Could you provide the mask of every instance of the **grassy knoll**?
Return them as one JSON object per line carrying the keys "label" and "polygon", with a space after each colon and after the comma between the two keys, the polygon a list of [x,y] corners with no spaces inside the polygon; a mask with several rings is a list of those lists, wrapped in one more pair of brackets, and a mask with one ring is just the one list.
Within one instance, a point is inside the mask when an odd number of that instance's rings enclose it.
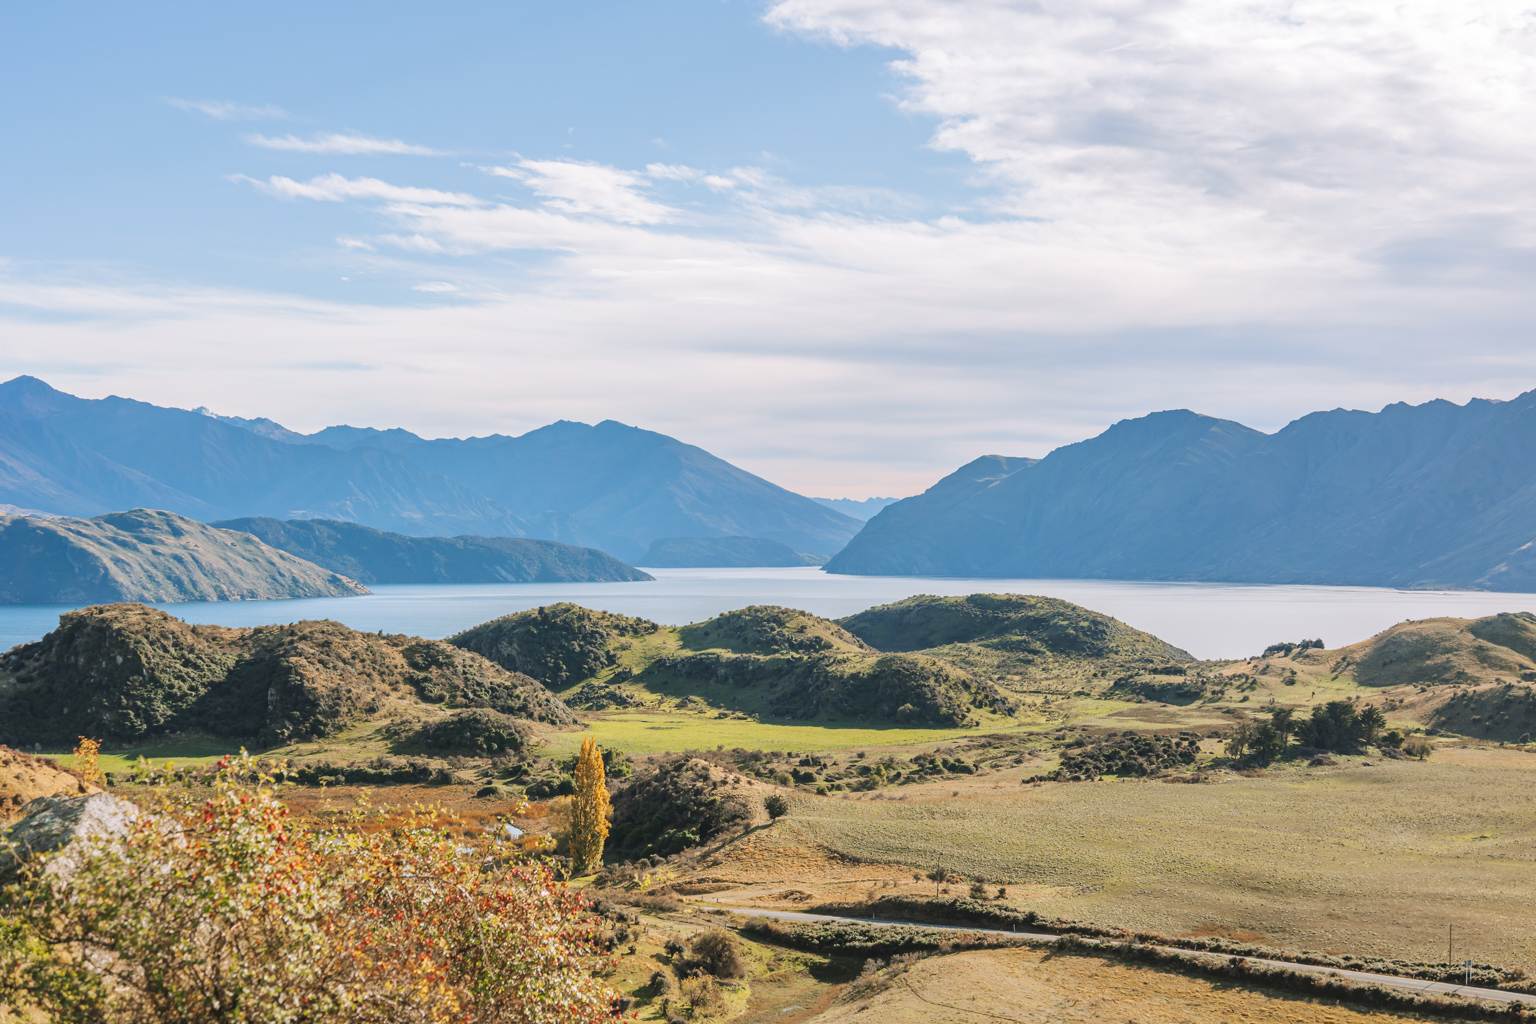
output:
{"label": "grassy knoll", "polygon": [[861,860],[925,867],[941,865],[959,873],[1007,883],[1033,908],[1052,915],[1172,934],[1221,934],[1254,938],[1272,945],[1431,960],[1444,955],[1447,924],[1455,923],[1459,956],[1536,969],[1536,951],[1529,942],[1527,909],[1536,898],[1536,756],[1499,748],[1449,748],[1427,763],[1388,760],[1366,767],[1359,758],[1331,768],[1290,767],[1205,785],[1139,781],[998,786],[996,777],[907,789],[903,800],[798,798],[780,836],[785,846],[817,846]]}

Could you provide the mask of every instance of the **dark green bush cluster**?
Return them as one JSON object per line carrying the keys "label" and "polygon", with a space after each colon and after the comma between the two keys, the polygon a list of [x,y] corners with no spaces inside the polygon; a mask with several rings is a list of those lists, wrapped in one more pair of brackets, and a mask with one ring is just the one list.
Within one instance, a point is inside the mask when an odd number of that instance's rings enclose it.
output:
{"label": "dark green bush cluster", "polygon": [[1320,639],[1306,639],[1296,642],[1282,642],[1270,645],[1263,652],[1262,657],[1287,656],[1313,649],[1324,650],[1324,642]]}
{"label": "dark green bush cluster", "polygon": [[862,642],[835,623],[798,610],[777,606],[760,605],[728,611],[703,622],[682,627],[680,634],[685,645],[695,649],[720,648],[738,653],[773,654],[810,654],[852,649],[867,649]]}
{"label": "dark green bush cluster", "polygon": [[743,933],[760,940],[826,956],[841,956],[861,958],[886,958],[909,953],[932,952],[951,952],[1009,945],[1014,941],[998,936],[914,927],[875,926],[858,923],[789,923],[767,920],[750,920],[743,927]]}
{"label": "dark green bush cluster", "polygon": [[750,695],[750,703],[764,705],[775,714],[790,719],[824,718],[919,725],[952,726],[971,724],[978,709],[1010,714],[1016,706],[995,687],[940,661],[916,655],[898,654],[875,657],[854,655],[772,655],[736,654],[714,650],[659,657],[649,670],[668,680],[678,680],[695,687],[724,689],[727,701],[736,694]]}
{"label": "dark green bush cluster", "polygon": [[566,703],[570,707],[582,710],[595,711],[640,707],[646,703],[643,699],[628,691],[618,687],[595,681],[588,681],[567,696]]}
{"label": "dark green bush cluster", "polygon": [[640,773],[614,795],[613,826],[606,851],[610,860],[630,860],[652,854],[667,856],[708,841],[731,829],[741,827],[751,820],[754,812],[742,779],[699,758],[677,756],[665,760]]}
{"label": "dark green bush cluster", "polygon": [[[527,797],[536,801],[575,793],[574,772],[577,759],[575,754],[562,760],[542,759],[534,761],[519,761],[502,765],[501,777],[505,781],[522,786]],[[610,783],[625,779],[634,773],[633,759],[621,751],[606,747],[601,751],[606,776]]]}
{"label": "dark green bush cluster", "polygon": [[405,746],[433,753],[479,756],[501,756],[521,753],[527,747],[528,731],[518,720],[500,712],[484,708],[459,711],[439,720],[427,723],[414,730],[403,742]]}
{"label": "dark green bush cluster", "polygon": [[452,770],[426,759],[406,757],[381,757],[358,763],[309,762],[289,768],[285,776],[290,780],[305,785],[373,785],[406,784],[445,785],[459,781]]}
{"label": "dark green bush cluster", "polygon": [[591,677],[617,662],[617,644],[624,639],[656,632],[661,627],[647,620],[584,608],[570,603],[559,603],[505,616],[467,630],[449,639],[455,646],[478,653],[506,669],[532,677],[554,691]]}
{"label": "dark green bush cluster", "polygon": [[1386,721],[1383,712],[1375,706],[1361,706],[1352,701],[1337,700],[1312,708],[1308,717],[1296,719],[1293,708],[1279,707],[1272,709],[1268,721],[1243,722],[1227,738],[1227,751],[1231,756],[1256,764],[1269,764],[1287,752],[1293,739],[1301,750],[1341,753],[1360,753],[1370,744],[1383,743],[1390,747],[1401,746],[1401,735],[1389,739],[1384,731]]}
{"label": "dark green bush cluster", "polygon": [[190,730],[270,744],[328,737],[381,711],[388,702],[414,698],[455,707],[489,707],[509,714],[560,724],[574,723],[575,715],[539,684],[439,641],[355,631],[332,621],[311,621],[244,629],[192,626],[165,613],[137,604],[92,607],[62,616],[60,627],[42,640],[4,654],[0,667],[17,681],[0,700],[0,731],[14,742],[71,742],[78,734],[119,742]]}
{"label": "dark green bush cluster", "polygon": [[701,755],[731,765],[746,774],[777,785],[802,787],[822,792],[869,792],[888,786],[925,782],[960,775],[973,775],[981,769],[977,762],[953,750],[922,752],[906,757],[889,755],[873,759],[860,752],[852,755],[806,754],[777,751],[737,749]]}
{"label": "dark green bush cluster", "polygon": [[1072,741],[1062,753],[1060,766],[1046,778],[1056,781],[1090,781],[1105,776],[1121,776],[1144,777],[1195,764],[1199,755],[1199,736],[1183,731],[1176,736],[1150,735],[1127,731],[1091,741],[1080,739]]}
{"label": "dark green bush cluster", "polygon": [[43,639],[0,654],[0,671],[13,677],[15,684],[0,696],[0,740],[18,745],[72,743],[79,734],[109,740],[130,741],[176,728],[214,685],[226,676],[237,657],[225,629],[190,625],[164,612],[141,605],[123,604],[87,608],[61,615],[58,627]]}
{"label": "dark green bush cluster", "polygon": [[1206,679],[1197,675],[1191,676],[1181,671],[1177,676],[1172,678],[1138,674],[1122,676],[1111,685],[1109,693],[1120,696],[1138,697],[1166,704],[1185,705],[1193,703],[1205,697],[1212,691]]}

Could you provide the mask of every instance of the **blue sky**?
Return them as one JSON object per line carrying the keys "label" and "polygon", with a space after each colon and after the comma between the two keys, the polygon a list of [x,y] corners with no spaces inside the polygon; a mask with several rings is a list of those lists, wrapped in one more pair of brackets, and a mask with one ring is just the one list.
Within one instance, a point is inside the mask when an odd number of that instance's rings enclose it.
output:
{"label": "blue sky", "polygon": [[1070,5],[912,0],[534,3],[262,5],[7,5],[0,18],[0,374],[35,373],[68,390],[274,417],[302,430],[344,421],[446,434],[520,432],[556,418],[624,420],[678,435],[792,487],[824,494],[910,493],[983,451],[1036,455],[1143,411],[1184,405],[1270,429],[1313,408],[1516,393],[1536,383],[1532,326],[1536,236],[1529,168],[1536,165],[1536,17],[1515,2],[1226,4],[1211,0],[1096,0]]}

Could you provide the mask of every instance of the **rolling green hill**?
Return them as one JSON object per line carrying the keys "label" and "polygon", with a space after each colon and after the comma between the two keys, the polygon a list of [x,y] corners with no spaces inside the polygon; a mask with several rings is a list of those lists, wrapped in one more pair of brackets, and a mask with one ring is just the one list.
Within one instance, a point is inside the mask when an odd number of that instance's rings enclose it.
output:
{"label": "rolling green hill", "polygon": [[1190,654],[1108,616],[1060,599],[1023,595],[978,594],[961,597],[919,596],[869,609],[840,621],[849,633],[874,648],[886,651],[919,651],[984,677],[1030,689],[1104,689],[1115,676],[1149,667],[1193,662]]}
{"label": "rolling green hill", "polygon": [[71,743],[79,734],[123,742],[193,730],[271,744],[330,736],[362,720],[394,714],[408,717],[426,704],[454,708],[485,707],[522,718],[557,724],[573,724],[575,715],[540,684],[446,643],[406,636],[363,633],[326,620],[241,629],[189,624],[162,611],[131,603],[91,607],[61,615],[60,626],[41,640],[0,655],[0,739],[18,743]]}

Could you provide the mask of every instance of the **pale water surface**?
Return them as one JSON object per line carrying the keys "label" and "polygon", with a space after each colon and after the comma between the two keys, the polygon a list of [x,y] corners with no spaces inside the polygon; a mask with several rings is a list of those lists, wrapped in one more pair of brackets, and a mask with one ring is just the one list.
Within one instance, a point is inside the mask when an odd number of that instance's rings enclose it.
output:
{"label": "pale water surface", "polygon": [[[1253,655],[1275,641],[1320,637],[1331,647],[1353,643],[1401,620],[1449,615],[1470,617],[1508,610],[1536,611],[1536,595],[1458,591],[1400,591],[1374,588],[1264,585],[1135,583],[1110,581],[868,577],[828,575],[815,568],[650,570],[657,580],[637,583],[559,584],[413,585],[376,586],[372,595],[350,598],[224,603],[201,602],[161,606],[188,621],[240,626],[330,617],[357,629],[404,633],[439,638],[500,615],[562,600],[673,624],[700,620],[723,611],[752,604],[778,604],[836,617],[917,594],[1026,593],[1063,598],[1116,617],[1205,658]],[[13,606],[0,608],[0,649],[39,638],[55,625],[63,606]]]}

